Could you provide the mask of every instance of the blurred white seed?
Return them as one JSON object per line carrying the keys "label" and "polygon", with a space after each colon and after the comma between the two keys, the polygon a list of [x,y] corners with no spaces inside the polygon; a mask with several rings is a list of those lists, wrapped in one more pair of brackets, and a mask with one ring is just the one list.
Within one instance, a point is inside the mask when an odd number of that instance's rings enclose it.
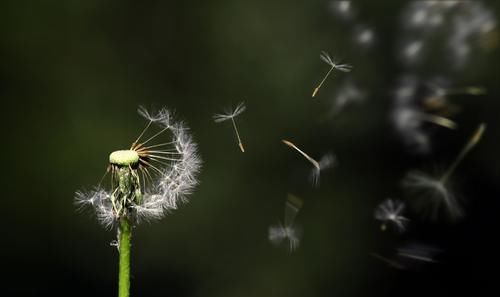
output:
{"label": "blurred white seed", "polygon": [[303,203],[302,199],[288,193],[287,200],[285,203],[284,216],[284,223],[282,224],[281,222],[276,225],[270,226],[269,229],[268,238],[273,245],[280,245],[286,241],[289,252],[295,251],[299,246],[302,233],[299,227],[295,225],[295,219],[298,213],[302,207]]}
{"label": "blurred white seed", "polygon": [[383,231],[387,229],[387,224],[392,224],[396,227],[399,232],[403,232],[406,228],[406,224],[408,223],[409,219],[403,216],[402,213],[405,209],[405,205],[402,201],[389,199],[385,200],[376,207],[374,214],[374,218],[382,222],[381,227]]}
{"label": "blurred white seed", "polygon": [[336,115],[340,114],[347,106],[351,104],[362,103],[366,99],[366,95],[355,83],[350,80],[348,80],[340,86],[333,99],[333,104],[331,114]]}

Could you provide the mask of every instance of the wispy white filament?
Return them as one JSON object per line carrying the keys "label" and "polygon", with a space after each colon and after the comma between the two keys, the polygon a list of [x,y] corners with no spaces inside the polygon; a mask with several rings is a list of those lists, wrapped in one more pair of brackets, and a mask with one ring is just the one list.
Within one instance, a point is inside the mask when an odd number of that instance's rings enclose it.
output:
{"label": "wispy white filament", "polygon": [[[197,151],[197,146],[193,141],[189,133],[189,129],[181,122],[174,122],[172,114],[165,108],[153,113],[140,106],[137,112],[149,122],[146,127],[132,145],[132,149],[139,151],[143,148],[147,154],[137,172],[140,179],[141,200],[136,202],[128,201],[126,206],[129,214],[133,216],[137,222],[161,219],[169,211],[177,209],[180,204],[187,201],[187,195],[191,193],[198,182],[197,174],[201,166],[201,161]],[[93,207],[101,224],[107,227],[111,227],[117,222],[119,214],[112,200],[113,190],[106,190],[101,185],[90,191],[80,191],[76,193],[75,203],[80,207],[86,205]],[[143,136],[151,125],[159,126],[159,131],[148,138]],[[171,137],[165,137],[168,133]],[[145,141],[139,141],[142,137]]]}

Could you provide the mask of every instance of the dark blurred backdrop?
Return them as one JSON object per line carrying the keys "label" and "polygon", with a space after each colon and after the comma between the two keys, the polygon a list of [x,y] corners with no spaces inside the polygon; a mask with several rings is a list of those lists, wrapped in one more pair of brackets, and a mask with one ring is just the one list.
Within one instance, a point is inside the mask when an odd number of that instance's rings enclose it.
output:
{"label": "dark blurred backdrop", "polygon": [[[498,42],[473,49],[466,64],[455,69],[444,51],[432,50],[419,66],[407,66],[398,53],[402,40],[411,37],[403,22],[410,1],[353,1],[354,15],[342,15],[330,1],[3,1],[0,5],[0,99],[2,103],[2,245],[3,270],[1,296],[116,296],[118,251],[109,245],[116,233],[102,228],[90,212],[78,213],[73,203],[75,191],[95,185],[105,171],[109,152],[129,146],[145,123],[136,113],[137,105],[172,108],[192,129],[204,162],[199,184],[189,203],[161,221],[137,226],[134,230],[132,257],[132,296],[449,296],[460,293],[470,296],[494,296],[498,293],[499,177],[499,60]],[[489,126],[483,140],[458,169],[454,182],[466,205],[466,218],[454,224],[425,224],[410,212],[413,224],[406,234],[380,230],[380,224],[373,219],[373,209],[387,197],[406,199],[400,183],[407,171],[449,164],[478,124],[483,121]],[[390,119],[394,91],[401,77],[409,73],[424,79],[437,74],[451,80],[457,86],[480,86],[488,89],[487,95],[453,97],[462,110],[455,118],[460,128],[454,131],[439,130],[432,136],[433,150],[425,155],[411,153],[395,133]],[[281,219],[287,192],[303,198],[304,206],[296,219],[305,232],[299,248],[293,253],[268,243],[268,227]],[[425,242],[443,251],[438,261],[401,271],[371,256],[372,252],[389,257],[398,246],[409,241]],[[279,141],[284,138],[293,141],[315,157],[332,150],[338,158],[338,165],[322,175],[320,188],[313,188],[306,178],[310,164]],[[364,101],[343,110],[335,118],[328,113],[341,82],[354,77],[366,94]],[[248,110],[237,119],[247,152],[239,152],[230,125],[213,123],[212,114],[244,100]],[[336,73],[329,78],[315,100],[310,93],[329,67],[318,58],[323,49],[355,66],[351,73]],[[370,26],[375,34],[372,43],[363,46],[352,40],[360,24]],[[500,5],[495,1],[482,1],[483,6],[498,18]],[[498,39],[498,23],[492,37]]]}

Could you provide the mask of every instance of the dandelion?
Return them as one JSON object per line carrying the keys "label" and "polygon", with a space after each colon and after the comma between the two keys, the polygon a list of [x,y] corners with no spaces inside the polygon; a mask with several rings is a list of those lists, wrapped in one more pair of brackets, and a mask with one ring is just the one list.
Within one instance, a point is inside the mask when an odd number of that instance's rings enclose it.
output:
{"label": "dandelion", "polygon": [[234,110],[230,110],[225,112],[225,114],[216,114],[212,117],[216,123],[225,122],[223,121],[231,120],[235,133],[237,137],[239,147],[242,152],[245,152],[244,147],[242,142],[236,125],[234,119],[236,117],[242,113],[246,110],[246,105],[245,107],[244,102],[240,102]]}
{"label": "dandelion", "polygon": [[[77,191],[75,199],[76,205],[80,208],[86,206],[93,207],[101,224],[108,228],[117,227],[118,239],[112,243],[119,249],[119,297],[129,296],[130,278],[130,251],[131,227],[140,222],[160,219],[168,212],[177,208],[180,203],[187,202],[187,195],[191,193],[197,182],[197,174],[200,168],[201,161],[197,153],[197,146],[192,140],[188,130],[183,124],[174,122],[172,115],[166,108],[155,113],[151,113],[139,106],[138,113],[149,122],[128,150],[118,150],[110,153],[108,172],[111,172],[110,189],[105,189],[99,185],[92,191]],[[160,129],[147,139],[142,140],[153,123]],[[158,141],[160,137],[168,139],[166,141]],[[171,137],[164,137],[169,133]]]}
{"label": "dandelion", "polygon": [[288,248],[289,252],[294,252],[299,245],[302,234],[298,227],[295,224],[295,219],[297,215],[303,204],[302,200],[294,195],[288,194],[287,200],[285,204],[284,219],[284,223],[279,222],[279,224],[270,227],[269,230],[268,237],[271,243],[275,245],[280,245],[284,241],[288,241]]}
{"label": "dandelion", "polygon": [[383,231],[386,230],[388,223],[392,223],[397,227],[398,231],[403,232],[406,228],[406,224],[409,220],[405,217],[401,215],[405,208],[405,204],[401,201],[397,200],[387,199],[376,207],[374,214],[375,219],[382,221],[381,228]]}
{"label": "dandelion", "polygon": [[312,171],[310,175],[312,183],[316,187],[319,183],[320,175],[321,171],[334,166],[336,161],[335,157],[332,153],[328,153],[323,156],[318,162],[300,149],[294,144],[287,140],[282,140],[283,143],[292,148],[298,152],[308,160],[313,166]]}
{"label": "dandelion", "polygon": [[313,99],[314,98],[318,92],[322,85],[326,80],[330,74],[334,69],[344,72],[349,72],[352,70],[352,66],[348,64],[339,64],[338,61],[335,61],[331,58],[327,52],[323,51],[322,51],[320,55],[320,58],[331,67],[320,83],[314,90],[312,94]]}
{"label": "dandelion", "polygon": [[448,181],[450,177],[464,158],[470,151],[480,140],[487,126],[483,123],[481,123],[454,161],[442,175],[438,178],[419,172],[410,172],[403,182],[404,186],[416,195],[416,199],[414,199],[413,204],[417,209],[421,210],[424,214],[433,219],[437,216],[438,211],[443,207],[451,220],[455,220],[463,216],[463,211],[458,201],[448,187]]}

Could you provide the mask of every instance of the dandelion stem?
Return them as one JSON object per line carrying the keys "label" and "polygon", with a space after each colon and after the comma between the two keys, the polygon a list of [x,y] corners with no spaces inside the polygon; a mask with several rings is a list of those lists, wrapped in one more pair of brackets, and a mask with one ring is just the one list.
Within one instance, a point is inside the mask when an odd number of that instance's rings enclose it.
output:
{"label": "dandelion stem", "polygon": [[439,181],[443,184],[446,183],[446,182],[454,171],[464,158],[469,152],[480,140],[486,128],[486,124],[482,123],[481,123],[469,140],[463,148],[457,157],[442,176]]}
{"label": "dandelion stem", "polygon": [[129,222],[127,218],[121,218],[120,222],[119,231],[119,293],[118,297],[129,297],[130,285],[130,249],[131,231]]}
{"label": "dandelion stem", "polygon": [[326,80],[330,74],[331,72],[335,67],[333,65],[324,77],[320,83],[314,90],[312,96],[312,98],[314,98],[318,92],[322,85]]}
{"label": "dandelion stem", "polygon": [[237,137],[239,146],[241,151],[244,152],[245,152],[243,144],[240,138],[240,136],[234,120],[234,118],[231,118],[232,123]]}

